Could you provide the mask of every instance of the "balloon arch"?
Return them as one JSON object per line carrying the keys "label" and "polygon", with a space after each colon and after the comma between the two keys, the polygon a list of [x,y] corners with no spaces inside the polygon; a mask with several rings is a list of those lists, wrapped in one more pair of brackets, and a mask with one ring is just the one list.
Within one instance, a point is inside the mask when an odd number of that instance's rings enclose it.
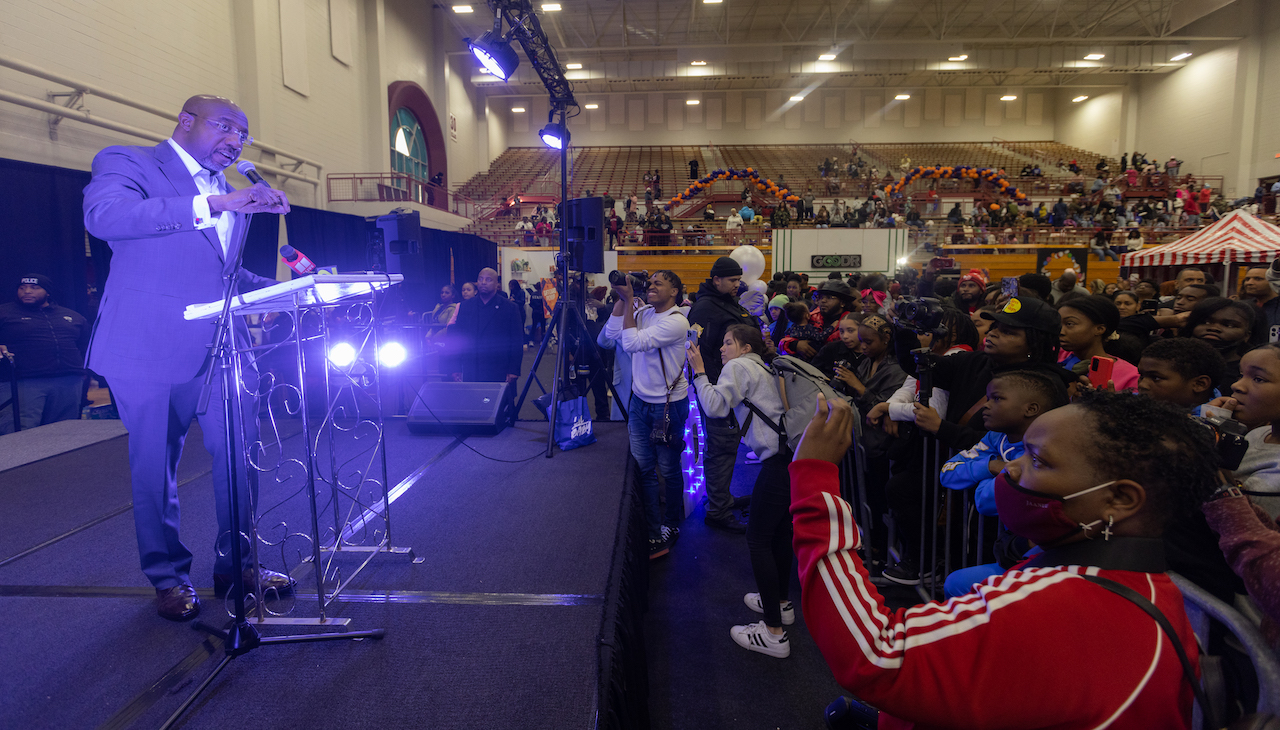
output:
{"label": "balloon arch", "polygon": [[791,202],[797,202],[801,199],[785,187],[781,187],[770,180],[763,177],[751,167],[740,170],[730,169],[717,169],[712,171],[707,175],[692,183],[683,191],[672,197],[668,203],[664,205],[664,210],[670,210],[674,207],[695,197],[716,182],[722,180],[747,180],[754,184],[757,190],[772,195],[780,201]]}
{"label": "balloon arch", "polygon": [[1001,193],[1020,201],[1027,201],[1027,196],[1012,185],[1002,172],[994,169],[969,166],[931,166],[912,168],[904,177],[887,187],[888,193],[899,193],[908,185],[920,179],[970,179],[993,184]]}

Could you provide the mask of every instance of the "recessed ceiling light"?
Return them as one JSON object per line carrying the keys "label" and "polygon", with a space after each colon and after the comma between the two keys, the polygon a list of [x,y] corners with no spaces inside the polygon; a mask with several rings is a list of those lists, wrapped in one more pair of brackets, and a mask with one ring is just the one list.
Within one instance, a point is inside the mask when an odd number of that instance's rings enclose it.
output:
{"label": "recessed ceiling light", "polygon": [[818,60],[825,61],[830,61],[835,60],[837,54],[828,52],[830,53],[825,53],[820,55]]}
{"label": "recessed ceiling light", "polygon": [[1072,101],[1074,103],[1078,103],[1086,100],[1090,97],[1086,95],[1081,95],[1073,98]]}
{"label": "recessed ceiling light", "polygon": [[801,95],[794,95],[796,96],[791,96],[789,100],[794,102],[801,101],[805,98]]}
{"label": "recessed ceiling light", "polygon": [[575,70],[582,69],[583,65],[580,63],[566,63],[566,70]]}
{"label": "recessed ceiling light", "polygon": [[1169,60],[1174,61],[1180,61],[1190,57],[1193,55],[1191,52],[1184,52],[1174,56]]}
{"label": "recessed ceiling light", "polygon": [[561,5],[558,3],[543,3],[540,8],[545,12],[553,12],[561,10]]}
{"label": "recessed ceiling light", "polygon": [[894,97],[897,100],[907,100],[911,97],[910,96],[909,94],[902,93],[904,94],[899,94]]}
{"label": "recessed ceiling light", "polygon": [[954,62],[959,62],[967,60],[968,57],[967,54],[961,54],[961,55],[949,57],[948,60]]}
{"label": "recessed ceiling light", "polygon": [[471,5],[452,5],[452,10],[456,13],[464,14],[465,13],[472,13],[473,9]]}
{"label": "recessed ceiling light", "polygon": [[690,66],[706,66],[708,62],[699,60],[696,60],[691,62]]}
{"label": "recessed ceiling light", "polygon": [[588,110],[594,110],[599,108],[599,104],[595,104],[589,103],[590,104],[586,104],[584,108]]}
{"label": "recessed ceiling light", "polygon": [[700,100],[696,99],[690,99],[686,100],[686,105],[698,105],[700,104]]}
{"label": "recessed ceiling light", "polygon": [[523,107],[514,107],[510,110],[514,113],[523,113],[527,110]]}
{"label": "recessed ceiling light", "polygon": [[1017,95],[1005,95],[1000,97],[1000,101],[1011,101],[1017,99]]}
{"label": "recessed ceiling light", "polygon": [[1084,56],[1084,60],[1100,60],[1105,58],[1105,54],[1099,53],[1091,53]]}
{"label": "recessed ceiling light", "polygon": [[703,0],[704,5],[705,4],[719,4],[723,1],[721,0]]}

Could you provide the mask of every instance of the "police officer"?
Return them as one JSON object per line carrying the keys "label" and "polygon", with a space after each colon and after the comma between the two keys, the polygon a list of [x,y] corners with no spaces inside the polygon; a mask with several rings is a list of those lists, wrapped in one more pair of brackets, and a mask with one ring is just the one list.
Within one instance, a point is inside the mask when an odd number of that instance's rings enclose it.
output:
{"label": "police officer", "polygon": [[[0,378],[7,380],[16,374],[18,385],[18,409],[21,428],[26,429],[53,422],[79,418],[85,377],[84,356],[90,333],[90,326],[85,318],[73,310],[55,304],[50,295],[53,285],[50,278],[42,274],[28,274],[20,277],[16,301],[0,305],[0,357],[8,361],[8,367],[0,366]],[[14,425],[12,407],[0,410],[0,434],[12,432]]]}

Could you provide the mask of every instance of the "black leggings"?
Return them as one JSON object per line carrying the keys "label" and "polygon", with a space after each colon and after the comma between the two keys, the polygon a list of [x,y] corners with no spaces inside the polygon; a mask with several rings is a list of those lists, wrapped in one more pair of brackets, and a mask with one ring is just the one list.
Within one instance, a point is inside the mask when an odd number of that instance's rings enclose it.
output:
{"label": "black leggings", "polygon": [[761,464],[761,470],[753,488],[747,531],[746,535],[752,568],[759,592],[766,626],[782,627],[780,603],[788,599],[793,560],[790,481],[788,467],[792,457],[788,450],[764,460]]}

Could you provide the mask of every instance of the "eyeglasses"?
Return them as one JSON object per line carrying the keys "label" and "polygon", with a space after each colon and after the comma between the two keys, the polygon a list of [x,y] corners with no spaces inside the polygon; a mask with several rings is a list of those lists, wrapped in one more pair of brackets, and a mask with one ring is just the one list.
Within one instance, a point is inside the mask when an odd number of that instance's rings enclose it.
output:
{"label": "eyeglasses", "polygon": [[193,117],[204,118],[207,123],[225,135],[237,138],[242,146],[248,146],[252,145],[254,138],[245,131],[238,130],[220,121],[198,114],[186,110],[182,110]]}

